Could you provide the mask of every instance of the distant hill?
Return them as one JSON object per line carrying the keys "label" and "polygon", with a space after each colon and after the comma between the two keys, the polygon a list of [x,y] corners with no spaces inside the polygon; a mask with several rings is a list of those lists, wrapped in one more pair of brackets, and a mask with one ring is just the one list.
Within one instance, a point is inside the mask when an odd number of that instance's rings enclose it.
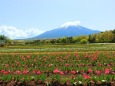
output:
{"label": "distant hill", "polygon": [[58,38],[64,37],[67,36],[65,37],[77,36],[84,35],[88,35],[96,33],[97,33],[101,32],[97,30],[92,30],[88,28],[77,25],[78,26],[73,26],[63,27],[56,29],[52,29],[54,30],[47,31],[35,37],[31,38],[32,39],[45,39]]}

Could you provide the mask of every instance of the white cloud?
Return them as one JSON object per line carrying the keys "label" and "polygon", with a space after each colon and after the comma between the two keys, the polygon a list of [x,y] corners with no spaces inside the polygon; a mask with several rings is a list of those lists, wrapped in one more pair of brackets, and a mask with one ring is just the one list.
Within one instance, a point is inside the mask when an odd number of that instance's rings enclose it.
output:
{"label": "white cloud", "polygon": [[36,36],[40,34],[41,33],[42,33],[44,32],[37,29],[32,28],[30,29],[25,30],[19,29],[15,28],[17,27],[9,26],[0,26],[0,35],[4,35],[12,39],[23,38],[27,38]]}
{"label": "white cloud", "polygon": [[26,33],[28,37],[33,37],[38,35],[44,32],[44,31],[39,30],[35,28],[32,28],[25,31],[25,33]]}
{"label": "white cloud", "polygon": [[80,25],[81,22],[79,21],[75,21],[73,22],[68,22],[64,23],[61,27],[62,27],[75,26]]}

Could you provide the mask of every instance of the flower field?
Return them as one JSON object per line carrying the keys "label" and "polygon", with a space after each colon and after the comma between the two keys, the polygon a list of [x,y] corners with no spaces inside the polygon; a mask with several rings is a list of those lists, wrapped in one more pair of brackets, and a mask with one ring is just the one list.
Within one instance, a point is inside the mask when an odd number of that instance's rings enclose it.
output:
{"label": "flower field", "polygon": [[88,52],[97,51],[115,51],[115,44],[104,44],[106,45],[100,44],[93,44],[81,45],[71,44],[69,45],[46,45],[32,46],[10,46],[2,48],[0,48],[0,53],[34,53],[38,52],[36,53],[41,52],[75,52],[73,51],[77,52],[75,51],[81,52],[85,52],[90,51]]}
{"label": "flower field", "polygon": [[77,51],[71,52],[65,52],[64,50],[64,53],[60,51],[54,53],[53,51],[44,51],[44,53],[35,53],[31,54],[27,53],[17,53],[19,52],[13,53],[8,53],[10,52],[5,53],[1,52],[0,57],[0,86],[115,86],[115,53],[113,50],[109,51],[96,51],[88,52],[84,51],[80,52],[76,50]]}

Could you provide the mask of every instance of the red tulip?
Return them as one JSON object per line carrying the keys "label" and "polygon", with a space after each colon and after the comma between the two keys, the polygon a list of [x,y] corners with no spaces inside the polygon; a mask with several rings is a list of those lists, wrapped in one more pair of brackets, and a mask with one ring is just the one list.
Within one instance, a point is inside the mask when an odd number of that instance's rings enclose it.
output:
{"label": "red tulip", "polygon": [[29,71],[28,70],[24,70],[23,73],[23,74],[27,74]]}
{"label": "red tulip", "polygon": [[84,74],[83,73],[83,78],[86,79],[90,79],[91,78],[90,75]]}
{"label": "red tulip", "polygon": [[1,70],[2,73],[6,71],[5,70]]}
{"label": "red tulip", "polygon": [[75,78],[73,74],[71,77],[73,80]]}
{"label": "red tulip", "polygon": [[33,70],[33,73],[37,73],[37,70]]}
{"label": "red tulip", "polygon": [[6,71],[2,72],[6,75],[9,73]]}
{"label": "red tulip", "polygon": [[74,76],[76,73],[76,71],[72,70],[71,72]]}
{"label": "red tulip", "polygon": [[28,55],[27,58],[30,58],[32,56]]}

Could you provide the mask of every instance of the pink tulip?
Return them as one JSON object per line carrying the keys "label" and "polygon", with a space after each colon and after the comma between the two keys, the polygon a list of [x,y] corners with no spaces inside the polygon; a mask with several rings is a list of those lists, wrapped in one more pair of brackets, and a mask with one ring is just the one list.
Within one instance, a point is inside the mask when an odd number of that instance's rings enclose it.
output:
{"label": "pink tulip", "polygon": [[21,64],[19,63],[21,62],[16,62],[17,65]]}
{"label": "pink tulip", "polygon": [[56,68],[53,72],[54,74],[59,73],[59,69]]}
{"label": "pink tulip", "polygon": [[110,72],[110,70],[109,69],[105,69],[105,74],[109,74]]}
{"label": "pink tulip", "polygon": [[37,73],[39,76],[41,73],[41,71],[38,70]]}
{"label": "pink tulip", "polygon": [[98,70],[96,70],[96,74],[99,75],[102,73]]}
{"label": "pink tulip", "polygon": [[21,71],[17,70],[19,71],[16,71],[17,74],[21,74]]}
{"label": "pink tulip", "polygon": [[61,73],[59,74],[64,75],[64,72],[62,71],[59,72]]}
{"label": "pink tulip", "polygon": [[5,64],[6,67],[9,67],[9,64]]}
{"label": "pink tulip", "polygon": [[66,63],[65,66],[70,66],[70,64]]}
{"label": "pink tulip", "polygon": [[92,73],[93,71],[90,67],[88,70],[89,73]]}

